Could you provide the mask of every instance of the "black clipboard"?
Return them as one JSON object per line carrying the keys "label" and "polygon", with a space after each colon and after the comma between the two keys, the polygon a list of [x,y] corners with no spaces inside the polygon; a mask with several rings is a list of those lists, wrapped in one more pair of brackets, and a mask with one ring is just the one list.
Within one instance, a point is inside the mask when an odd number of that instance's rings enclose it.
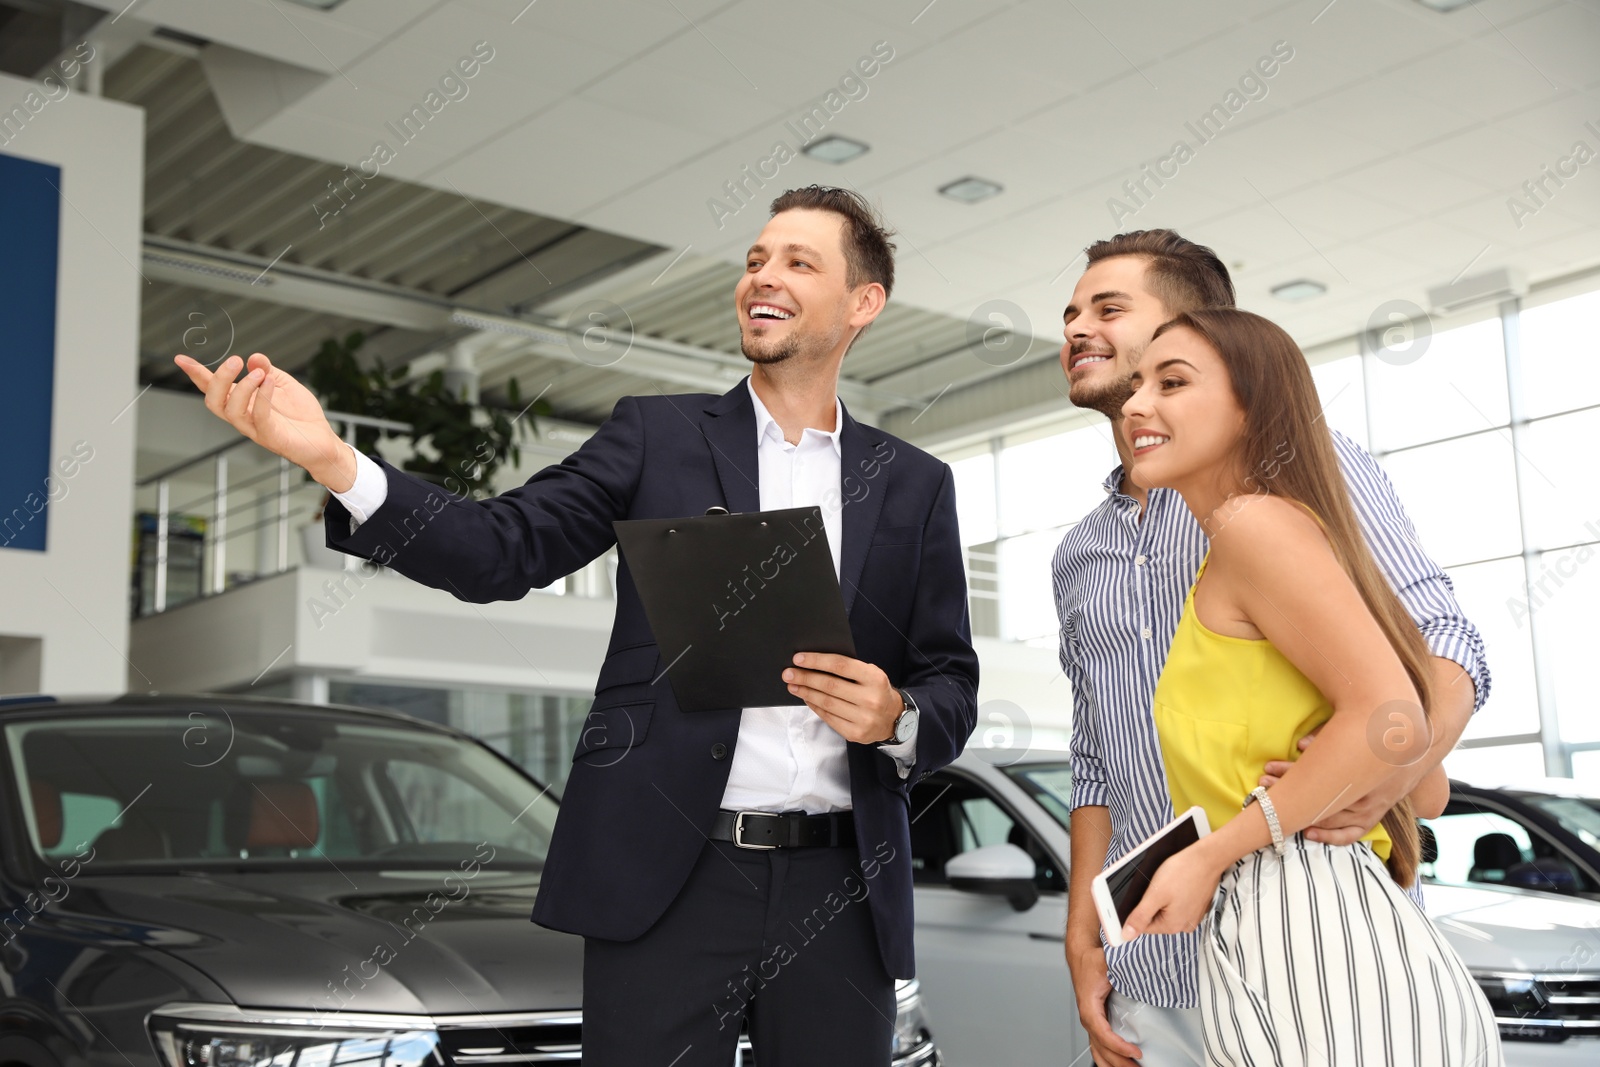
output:
{"label": "black clipboard", "polygon": [[619,547],[637,588],[679,706],[686,711],[804,704],[788,691],[782,675],[797,652],[829,652],[855,657],[855,648],[820,508],[812,507],[732,514],[718,507],[704,517],[614,521]]}

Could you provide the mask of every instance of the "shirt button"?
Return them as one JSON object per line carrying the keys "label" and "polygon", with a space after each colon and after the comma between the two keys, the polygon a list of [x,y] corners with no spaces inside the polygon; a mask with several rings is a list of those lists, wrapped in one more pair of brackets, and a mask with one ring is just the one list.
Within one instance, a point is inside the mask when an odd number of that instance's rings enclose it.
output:
{"label": "shirt button", "polygon": [[711,754],[714,760],[722,760],[726,758],[728,749],[725,744],[718,742],[711,747]]}
{"label": "shirt button", "polygon": [[1141,566],[1145,564],[1147,560],[1146,556],[1142,554],[1135,557],[1135,565]]}
{"label": "shirt button", "polygon": [[1142,638],[1148,640],[1152,638],[1152,630],[1148,627],[1144,627],[1141,631]]}

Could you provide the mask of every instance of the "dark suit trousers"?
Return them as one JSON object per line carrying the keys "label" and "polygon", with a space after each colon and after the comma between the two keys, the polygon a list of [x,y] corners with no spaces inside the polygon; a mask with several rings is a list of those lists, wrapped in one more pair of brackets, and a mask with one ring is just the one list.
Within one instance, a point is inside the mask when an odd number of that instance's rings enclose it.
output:
{"label": "dark suit trousers", "polygon": [[638,940],[622,942],[585,938],[583,1061],[584,1067],[730,1067],[744,1017],[748,1016],[757,1067],[888,1067],[895,1010],[894,983],[882,964],[867,898],[876,885],[863,876],[854,847],[818,847],[751,850],[708,840],[683,890],[656,924]]}

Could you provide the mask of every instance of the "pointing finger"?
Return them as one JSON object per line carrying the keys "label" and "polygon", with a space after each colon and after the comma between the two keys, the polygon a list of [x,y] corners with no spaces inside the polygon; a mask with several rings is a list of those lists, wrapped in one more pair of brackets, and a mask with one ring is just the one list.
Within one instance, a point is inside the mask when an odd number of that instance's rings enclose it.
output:
{"label": "pointing finger", "polygon": [[213,376],[211,371],[194,359],[184,354],[178,354],[173,358],[176,364],[202,392],[206,391]]}

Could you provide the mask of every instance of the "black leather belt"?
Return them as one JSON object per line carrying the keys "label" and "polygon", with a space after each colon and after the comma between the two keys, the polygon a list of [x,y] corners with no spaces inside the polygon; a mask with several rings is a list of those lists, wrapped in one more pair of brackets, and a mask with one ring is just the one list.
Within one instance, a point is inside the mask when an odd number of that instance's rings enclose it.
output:
{"label": "black leather belt", "polygon": [[848,811],[816,815],[800,814],[775,814],[752,811],[723,811],[718,812],[709,835],[712,840],[727,841],[744,848],[767,849],[789,847],[854,846],[856,839],[852,814]]}

